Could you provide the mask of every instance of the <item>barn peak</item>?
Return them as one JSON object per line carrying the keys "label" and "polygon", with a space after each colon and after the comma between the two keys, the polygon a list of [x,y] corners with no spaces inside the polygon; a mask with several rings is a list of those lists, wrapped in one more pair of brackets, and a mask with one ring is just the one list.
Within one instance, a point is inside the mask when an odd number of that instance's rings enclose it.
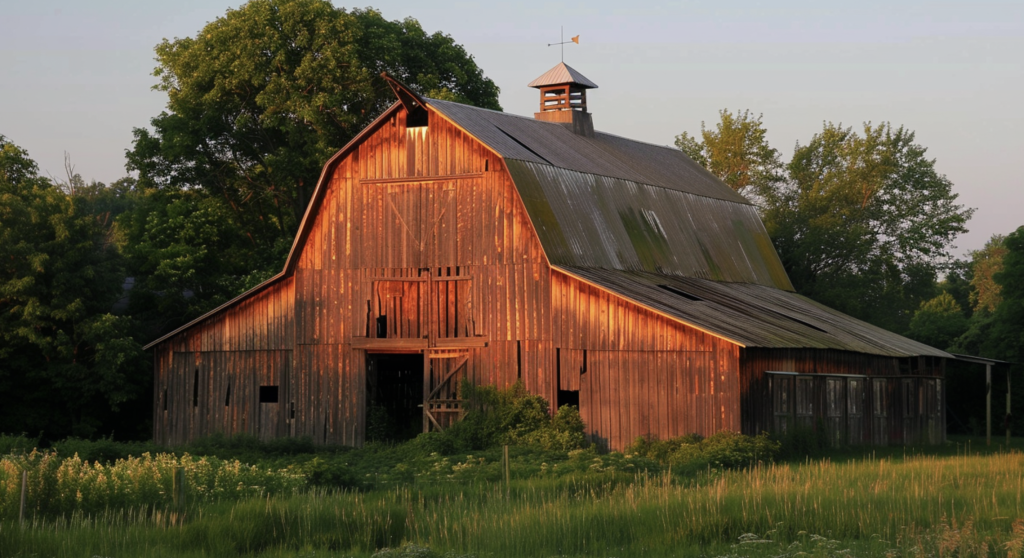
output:
{"label": "barn peak", "polygon": [[540,112],[534,114],[537,120],[567,124],[575,133],[589,137],[594,136],[592,117],[587,108],[586,90],[598,88],[597,84],[563,62],[561,62],[527,85],[540,90]]}

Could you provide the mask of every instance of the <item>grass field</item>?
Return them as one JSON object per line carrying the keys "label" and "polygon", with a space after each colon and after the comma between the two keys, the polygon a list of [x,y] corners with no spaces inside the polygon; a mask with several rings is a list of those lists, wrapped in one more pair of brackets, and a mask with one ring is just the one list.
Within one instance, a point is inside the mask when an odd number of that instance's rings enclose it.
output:
{"label": "grass field", "polygon": [[765,465],[737,471],[708,471],[684,478],[664,470],[652,473],[621,470],[622,462],[594,457],[592,466],[563,476],[532,475],[506,485],[487,476],[456,478],[457,469],[479,465],[479,458],[443,461],[453,474],[435,476],[428,481],[358,492],[312,488],[283,490],[268,495],[194,500],[182,521],[160,507],[144,506],[65,514],[34,520],[22,528],[11,518],[0,523],[0,556],[371,556],[607,556],[1024,556],[1024,453],[984,447],[960,439],[944,447],[909,450],[890,448],[870,454],[853,450],[822,459]]}

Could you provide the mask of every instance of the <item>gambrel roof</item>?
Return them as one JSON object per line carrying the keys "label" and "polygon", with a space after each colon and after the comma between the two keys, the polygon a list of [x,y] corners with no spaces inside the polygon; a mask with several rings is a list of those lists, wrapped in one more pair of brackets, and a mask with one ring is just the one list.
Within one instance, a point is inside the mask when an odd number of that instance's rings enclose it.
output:
{"label": "gambrel roof", "polygon": [[[470,134],[503,159],[552,267],[642,306],[745,347],[829,349],[899,357],[923,355],[950,358],[946,353],[845,315],[796,294],[754,206],[678,149],[640,142],[596,131],[592,137],[575,134],[570,125],[537,120],[445,101],[424,99],[409,92],[417,110],[427,109],[431,118],[443,117]],[[294,272],[294,266],[324,194],[334,165],[359,145],[363,137],[404,105],[397,102],[326,164],[282,273],[209,313],[149,344],[148,348],[266,288]]]}

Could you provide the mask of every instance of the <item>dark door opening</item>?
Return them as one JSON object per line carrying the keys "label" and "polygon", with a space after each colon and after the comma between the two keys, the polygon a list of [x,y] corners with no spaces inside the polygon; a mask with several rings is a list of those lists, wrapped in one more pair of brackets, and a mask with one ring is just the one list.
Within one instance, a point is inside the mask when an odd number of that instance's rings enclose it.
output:
{"label": "dark door opening", "polygon": [[424,389],[423,356],[419,354],[367,354],[367,399],[366,440],[371,441],[404,441],[412,438],[423,431],[423,403]]}
{"label": "dark door opening", "polygon": [[563,390],[559,389],[557,393],[557,409],[567,405],[574,406],[579,410],[580,399],[578,390]]}

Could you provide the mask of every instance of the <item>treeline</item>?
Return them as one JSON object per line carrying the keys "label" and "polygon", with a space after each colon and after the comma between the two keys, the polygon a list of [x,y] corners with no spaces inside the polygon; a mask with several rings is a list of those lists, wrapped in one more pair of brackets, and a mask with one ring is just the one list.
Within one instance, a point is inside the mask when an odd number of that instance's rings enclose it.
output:
{"label": "treeline", "polygon": [[[324,162],[394,101],[391,91],[379,76],[385,70],[425,95],[499,110],[498,89],[463,48],[442,32],[427,34],[414,19],[389,21],[372,9],[345,11],[324,0],[254,0],[206,25],[195,36],[163,42],[156,47],[158,88],[168,94],[167,109],[136,131],[126,154],[126,169],[133,175],[108,185],[83,180],[69,164],[64,178],[44,178],[27,152],[0,135],[0,394],[0,432],[40,434],[46,439],[104,435],[145,439],[151,435],[151,358],[141,346],[212,309],[279,272]],[[910,131],[885,124],[855,130],[828,123],[786,163],[767,142],[760,116],[722,111],[720,123],[695,137],[682,133],[676,145],[755,203],[798,292],[849,314],[938,347],[1020,362],[1022,232],[994,239],[987,248],[959,261],[951,254],[953,240],[964,231],[972,210],[957,205],[951,182],[940,174]]]}
{"label": "treeline", "polygon": [[[958,257],[952,253],[954,239],[965,231],[973,210],[957,204],[950,179],[939,173],[912,131],[885,123],[877,125],[866,123],[859,129],[826,122],[807,144],[797,144],[788,164],[768,142],[761,115],[723,110],[714,128],[702,123],[699,135],[677,135],[676,146],[758,206],[767,230],[798,293],[853,316],[944,350],[1019,363],[1024,362],[1024,226],[1004,236],[996,234],[983,249]],[[950,430],[978,434],[984,419],[984,368],[952,362],[948,368],[947,396]],[[998,367],[994,393],[997,404],[1006,396],[1005,375],[1020,371],[1020,366]],[[1002,429],[1004,418],[1002,405],[994,412],[997,432]],[[1013,405],[1024,405],[1024,386],[1019,386]],[[1022,432],[1024,420],[1014,417],[1015,431]]]}

